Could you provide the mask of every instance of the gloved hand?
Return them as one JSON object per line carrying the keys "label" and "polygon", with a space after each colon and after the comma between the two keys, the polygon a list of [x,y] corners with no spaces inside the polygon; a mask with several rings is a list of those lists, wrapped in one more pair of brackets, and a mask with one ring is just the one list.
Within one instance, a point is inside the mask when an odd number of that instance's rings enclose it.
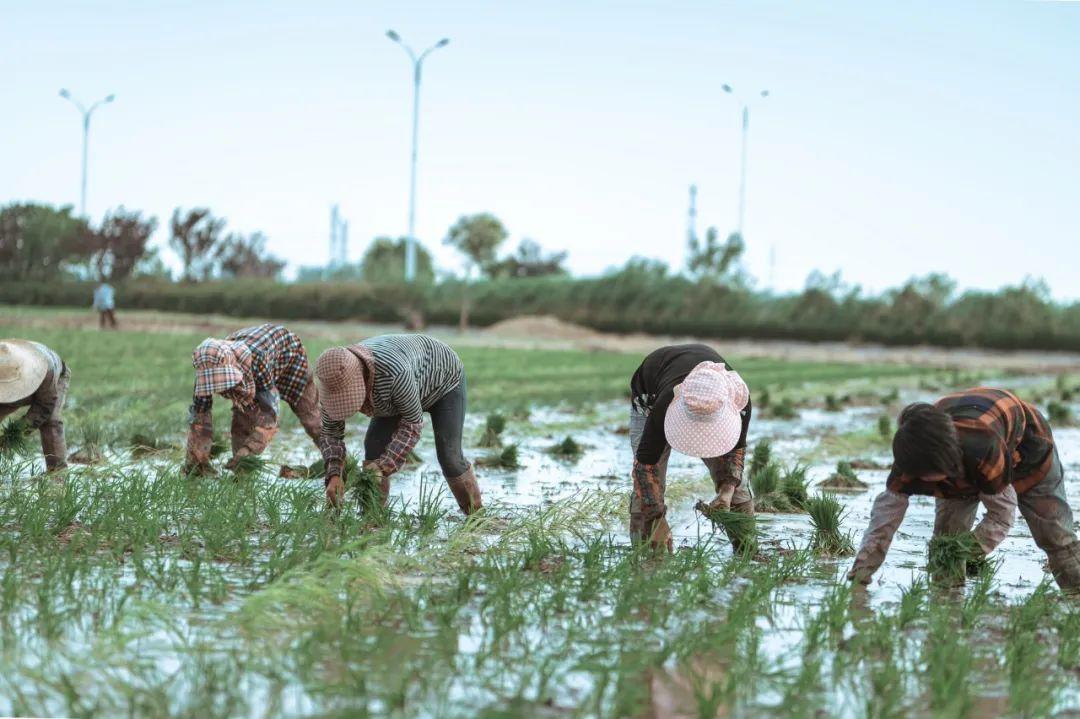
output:
{"label": "gloved hand", "polygon": [[225,468],[231,471],[235,470],[239,462],[242,457],[249,456],[253,454],[246,446],[242,446],[232,456],[225,465]]}
{"label": "gloved hand", "polygon": [[185,472],[189,473],[193,472],[204,473],[210,468],[210,458],[213,439],[212,417],[209,412],[200,412],[193,415],[187,437],[186,457],[184,466]]}

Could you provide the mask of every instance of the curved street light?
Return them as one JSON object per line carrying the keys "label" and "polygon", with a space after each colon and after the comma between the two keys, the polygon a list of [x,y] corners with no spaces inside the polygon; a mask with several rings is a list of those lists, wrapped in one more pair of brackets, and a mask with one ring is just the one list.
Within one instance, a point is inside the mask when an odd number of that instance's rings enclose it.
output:
{"label": "curved street light", "polygon": [[80,215],[86,219],[87,168],[88,160],[88,139],[91,117],[95,109],[104,104],[112,103],[115,99],[115,95],[111,94],[95,102],[88,109],[66,89],[62,88],[59,92],[60,97],[70,101],[82,114],[83,124],[82,168],[81,181],[80,206]]}
{"label": "curved street light", "polygon": [[415,209],[418,138],[419,98],[423,61],[432,52],[449,44],[449,38],[441,39],[418,56],[409,45],[404,42],[398,33],[391,29],[387,31],[386,36],[405,50],[413,65],[413,82],[414,86],[413,103],[412,136],[408,232],[406,243],[405,270],[405,281],[410,282],[415,280],[416,264]]}

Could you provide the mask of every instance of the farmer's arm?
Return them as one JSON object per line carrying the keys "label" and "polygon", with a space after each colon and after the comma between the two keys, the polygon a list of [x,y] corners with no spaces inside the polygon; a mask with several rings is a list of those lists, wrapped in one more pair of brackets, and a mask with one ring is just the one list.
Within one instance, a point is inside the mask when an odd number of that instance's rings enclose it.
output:
{"label": "farmer's arm", "polygon": [[344,462],[346,455],[346,448],[344,440],[345,426],[345,420],[331,421],[323,412],[321,431],[318,443],[322,454],[325,472],[324,478],[327,500],[333,505],[338,505],[344,493],[344,484],[342,477]]}
{"label": "farmer's arm", "polygon": [[252,430],[236,453],[237,457],[248,454],[257,455],[263,452],[277,431],[279,398],[276,390],[270,388],[257,390],[255,400],[249,410],[254,416]]}
{"label": "farmer's arm", "polygon": [[883,562],[895,534],[902,522],[909,503],[908,496],[887,488],[874,501],[868,526],[864,534],[861,545],[852,567],[847,576],[866,585]]}
{"label": "farmer's arm", "polygon": [[189,410],[189,429],[187,437],[185,468],[189,470],[198,467],[205,467],[209,465],[213,436],[212,396],[194,396],[192,404]]}
{"label": "farmer's arm", "polygon": [[974,530],[974,534],[980,546],[985,553],[989,554],[1005,539],[1015,522],[1018,500],[1015,489],[1011,486],[1007,486],[1002,492],[995,494],[980,494],[979,499],[986,509],[986,514]]}
{"label": "farmer's arm", "polygon": [[371,462],[383,476],[389,476],[397,472],[406,462],[408,456],[418,442],[423,425],[423,412],[417,383],[413,382],[403,383],[394,397],[394,406],[401,412],[398,424],[381,456]]}

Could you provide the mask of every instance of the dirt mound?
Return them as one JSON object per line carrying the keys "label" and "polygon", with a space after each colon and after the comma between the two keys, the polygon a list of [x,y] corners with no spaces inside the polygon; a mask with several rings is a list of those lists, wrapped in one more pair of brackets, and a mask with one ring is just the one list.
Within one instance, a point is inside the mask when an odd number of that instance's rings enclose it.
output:
{"label": "dirt mound", "polygon": [[499,322],[488,327],[485,332],[493,336],[511,338],[521,338],[545,340],[562,340],[567,341],[594,340],[604,336],[586,327],[564,321],[552,316],[522,316]]}

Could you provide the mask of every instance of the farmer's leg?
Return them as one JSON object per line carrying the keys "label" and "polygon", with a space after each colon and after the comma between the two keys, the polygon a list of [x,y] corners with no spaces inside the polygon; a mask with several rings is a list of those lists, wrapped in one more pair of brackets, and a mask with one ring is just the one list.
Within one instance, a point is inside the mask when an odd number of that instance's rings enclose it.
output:
{"label": "farmer's leg", "polygon": [[41,443],[47,470],[51,471],[65,468],[67,455],[62,412],[70,382],[70,370],[66,365],[57,381],[57,398],[51,414],[48,419],[40,428]]}
{"label": "farmer's leg", "polygon": [[399,423],[399,417],[377,417],[370,419],[364,440],[365,456],[365,461],[373,461],[381,457],[388,445]]}
{"label": "farmer's leg", "polygon": [[935,521],[933,535],[954,534],[971,531],[979,503],[977,496],[971,498],[945,499],[939,498],[935,499]]}
{"label": "farmer's leg", "polygon": [[317,385],[309,370],[305,388],[296,402],[289,405],[308,435],[317,445],[321,431],[321,414],[319,408],[319,395]]}
{"label": "farmer's leg", "polygon": [[108,309],[108,317],[110,325],[112,329],[117,329],[117,321],[115,315],[115,309]]}
{"label": "farmer's leg", "polygon": [[462,512],[467,515],[482,508],[482,497],[473,469],[463,455],[462,444],[462,435],[467,403],[467,384],[464,376],[459,385],[433,405],[429,412],[431,416],[438,460],[449,487]]}
{"label": "farmer's leg", "polygon": [[1074,530],[1073,515],[1066,496],[1063,467],[1055,449],[1054,463],[1046,478],[1019,497],[1019,509],[1026,522],[1037,545],[1046,552],[1050,568],[1060,588],[1068,592],[1080,592],[1080,543]]}
{"label": "farmer's leg", "polygon": [[106,328],[107,320],[106,316],[107,312],[106,310],[99,310],[99,329],[103,330]]}

